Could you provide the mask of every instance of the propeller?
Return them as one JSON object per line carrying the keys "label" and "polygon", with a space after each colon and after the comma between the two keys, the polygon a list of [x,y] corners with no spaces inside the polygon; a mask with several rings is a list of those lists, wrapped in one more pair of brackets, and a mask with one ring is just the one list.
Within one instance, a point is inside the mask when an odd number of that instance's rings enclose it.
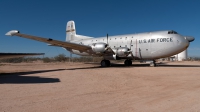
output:
{"label": "propeller", "polygon": [[115,55],[116,55],[114,51],[109,47],[108,38],[108,32],[107,34],[107,43],[106,50],[111,52]]}
{"label": "propeller", "polygon": [[107,42],[105,48],[106,52],[109,48],[108,41],[108,32],[107,35]]}

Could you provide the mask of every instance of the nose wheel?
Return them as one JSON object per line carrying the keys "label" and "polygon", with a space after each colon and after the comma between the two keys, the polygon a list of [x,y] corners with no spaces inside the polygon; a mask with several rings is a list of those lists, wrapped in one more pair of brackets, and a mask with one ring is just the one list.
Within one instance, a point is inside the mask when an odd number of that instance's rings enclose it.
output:
{"label": "nose wheel", "polygon": [[125,60],[124,62],[125,66],[131,66],[132,65],[132,61],[130,60]]}
{"label": "nose wheel", "polygon": [[154,59],[153,62],[150,63],[151,68],[152,67],[156,67],[156,63]]}
{"label": "nose wheel", "polygon": [[102,60],[101,63],[101,67],[109,67],[110,65],[110,61],[108,60]]}

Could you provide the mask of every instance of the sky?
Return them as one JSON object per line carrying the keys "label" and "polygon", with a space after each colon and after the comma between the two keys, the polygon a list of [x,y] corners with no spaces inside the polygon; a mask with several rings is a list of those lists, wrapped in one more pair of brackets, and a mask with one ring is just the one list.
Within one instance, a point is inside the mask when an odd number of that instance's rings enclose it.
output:
{"label": "sky", "polygon": [[75,20],[76,30],[77,34],[95,37],[99,37],[106,36],[107,32],[110,35],[116,35],[137,33],[153,31],[164,30],[173,30],[177,31],[180,35],[186,35],[195,37],[195,41],[191,43],[188,49],[188,56],[193,57],[200,57],[200,0],[0,0],[0,52],[40,53],[45,53],[45,56],[51,57],[55,56],[59,54],[64,54],[69,57],[69,52],[59,47],[55,47],[49,46],[45,43],[27,39],[14,36],[14,37],[5,36],[5,33],[11,30],[18,30],[22,33],[65,41],[66,37],[66,25],[67,21],[71,20]]}

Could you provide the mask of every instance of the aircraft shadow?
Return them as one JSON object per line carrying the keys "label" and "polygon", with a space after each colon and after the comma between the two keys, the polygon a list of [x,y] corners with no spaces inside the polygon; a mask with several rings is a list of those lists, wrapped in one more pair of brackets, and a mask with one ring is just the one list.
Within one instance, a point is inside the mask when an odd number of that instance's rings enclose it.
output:
{"label": "aircraft shadow", "polygon": [[[111,63],[111,66],[109,67],[93,66],[95,67],[87,67],[75,68],[65,69],[67,70],[71,70],[86,69],[95,69],[99,68],[100,69],[115,68],[124,68],[139,67],[149,67],[150,65],[145,63],[139,64],[132,64],[132,66],[126,66],[123,64],[121,64]],[[163,63],[159,63],[158,62],[157,67],[200,67],[200,65],[172,65]],[[97,63],[84,63],[86,64],[97,65]]]}
{"label": "aircraft shadow", "polygon": [[37,71],[23,72],[7,73],[0,73],[0,84],[27,84],[42,83],[56,83],[61,81],[57,78],[47,78],[36,76],[24,76],[27,75],[41,73],[50,72],[57,71],[61,71],[66,69],[55,69],[53,70],[41,70]]}
{"label": "aircraft shadow", "polygon": [[[112,62],[110,67],[103,67],[99,66],[91,67],[87,67],[75,68],[65,69],[68,70],[72,70],[85,69],[97,69],[97,68],[101,69],[114,68],[124,68],[137,67],[147,67],[150,65],[148,64],[134,64],[131,66],[126,66],[123,64],[118,64],[114,63],[116,64],[113,63]],[[91,63],[85,63],[87,64],[96,65],[96,62],[95,64]],[[98,63],[98,65],[99,65],[99,64]]]}

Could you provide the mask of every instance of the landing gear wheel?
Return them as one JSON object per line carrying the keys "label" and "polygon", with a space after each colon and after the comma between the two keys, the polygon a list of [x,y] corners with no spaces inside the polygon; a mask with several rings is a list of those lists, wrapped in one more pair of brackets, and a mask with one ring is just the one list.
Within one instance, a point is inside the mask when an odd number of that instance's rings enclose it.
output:
{"label": "landing gear wheel", "polygon": [[124,62],[125,66],[131,66],[132,65],[132,61],[130,60],[125,60]]}
{"label": "landing gear wheel", "polygon": [[101,63],[101,67],[106,67],[110,66],[110,61],[108,60],[102,60]]}
{"label": "landing gear wheel", "polygon": [[107,60],[106,61],[107,66],[110,66],[110,62],[111,61]]}
{"label": "landing gear wheel", "polygon": [[132,66],[132,62],[133,61],[129,60],[129,66]]}

